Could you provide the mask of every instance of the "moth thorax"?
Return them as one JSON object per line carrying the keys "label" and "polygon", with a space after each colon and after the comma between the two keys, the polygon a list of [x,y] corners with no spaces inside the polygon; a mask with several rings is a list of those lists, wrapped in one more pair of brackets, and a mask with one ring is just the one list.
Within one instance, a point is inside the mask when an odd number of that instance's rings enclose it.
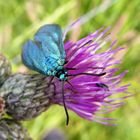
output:
{"label": "moth thorax", "polygon": [[63,68],[63,69],[58,70],[56,74],[56,77],[59,78],[59,79],[64,81],[67,80],[67,70]]}

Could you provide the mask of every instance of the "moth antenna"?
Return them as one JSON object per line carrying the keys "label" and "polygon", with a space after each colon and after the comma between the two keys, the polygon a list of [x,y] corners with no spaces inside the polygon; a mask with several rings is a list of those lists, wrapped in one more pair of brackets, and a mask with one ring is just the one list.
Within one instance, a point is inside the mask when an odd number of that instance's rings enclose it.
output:
{"label": "moth antenna", "polygon": [[106,72],[97,74],[91,73],[84,73],[72,74],[67,75],[69,76],[74,76],[83,75],[96,76],[102,76],[106,74]]}
{"label": "moth antenna", "polygon": [[[104,70],[106,68],[102,67],[88,67],[86,68],[95,69],[100,69]],[[72,68],[66,67],[67,70],[78,70],[83,68]]]}
{"label": "moth antenna", "polygon": [[62,81],[62,96],[64,108],[66,115],[66,119],[67,117],[66,121],[66,125],[70,124],[69,123],[69,116],[65,102],[64,91],[64,81]]}

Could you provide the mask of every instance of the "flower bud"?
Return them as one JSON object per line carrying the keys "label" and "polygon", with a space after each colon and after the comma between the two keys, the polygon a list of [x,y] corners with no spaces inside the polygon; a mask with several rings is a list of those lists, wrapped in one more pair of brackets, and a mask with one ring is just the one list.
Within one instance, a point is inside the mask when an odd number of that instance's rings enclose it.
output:
{"label": "flower bud", "polygon": [[11,66],[8,60],[0,53],[0,87],[2,85],[7,78],[11,73]]}
{"label": "flower bud", "polygon": [[7,119],[4,119],[0,120],[0,140],[31,140],[31,139],[28,134],[26,130],[23,128],[19,122],[15,122],[14,120]]}
{"label": "flower bud", "polygon": [[16,75],[12,75],[5,81],[0,90],[0,96],[2,96],[5,100],[5,112],[9,115],[11,115],[14,119],[19,120],[26,120],[31,119],[37,116],[46,110],[47,110],[50,105],[50,103],[51,99],[54,94],[54,86],[51,85],[47,88],[49,81],[49,77],[47,80],[46,76],[43,76],[39,74],[29,75],[31,74],[14,74]]}

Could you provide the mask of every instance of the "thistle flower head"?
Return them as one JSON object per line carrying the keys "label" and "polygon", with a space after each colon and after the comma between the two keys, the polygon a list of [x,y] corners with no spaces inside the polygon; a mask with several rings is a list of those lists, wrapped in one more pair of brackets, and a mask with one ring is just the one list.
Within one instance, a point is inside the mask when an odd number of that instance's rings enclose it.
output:
{"label": "thistle flower head", "polygon": [[[105,49],[104,47],[110,42],[108,31],[107,29],[103,31],[101,29],[76,42],[69,41],[65,43],[66,59],[67,62],[64,67],[68,70],[68,83],[66,80],[64,87],[64,95],[66,107],[71,110],[78,114],[79,116],[88,120],[95,121],[104,124],[110,124],[111,119],[99,117],[97,114],[102,113],[107,113],[119,107],[123,104],[123,99],[129,96],[126,92],[128,85],[119,86],[121,81],[126,72],[124,72],[118,75],[114,74],[119,70],[115,66],[121,62],[118,60],[114,59],[114,55],[123,48],[119,48],[113,49],[113,47],[116,41],[111,43],[109,48]],[[56,77],[54,81],[55,87],[55,94],[52,100],[53,103],[58,104],[63,106],[62,92],[61,87],[61,83]],[[113,96],[121,93],[125,93],[122,98],[113,98]],[[101,50],[104,49],[104,51]]]}

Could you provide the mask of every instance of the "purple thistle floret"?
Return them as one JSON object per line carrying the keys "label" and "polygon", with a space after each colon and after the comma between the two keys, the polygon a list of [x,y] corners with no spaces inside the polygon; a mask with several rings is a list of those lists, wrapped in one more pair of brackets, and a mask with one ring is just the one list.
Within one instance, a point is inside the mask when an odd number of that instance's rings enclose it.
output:
{"label": "purple thistle floret", "polygon": [[[75,75],[77,76],[72,76],[68,77],[69,83],[65,82],[64,89],[65,103],[67,108],[75,112],[81,117],[91,121],[95,121],[107,125],[112,124],[112,119],[108,118],[100,117],[99,113],[100,114],[108,113],[119,107],[123,104],[123,99],[131,95],[127,91],[128,85],[120,86],[120,82],[126,73],[126,71],[118,75],[114,74],[118,71],[118,68],[113,67],[120,63],[120,61],[113,58],[115,54],[124,48],[120,48],[113,49],[114,44],[115,46],[116,41],[111,43],[109,48],[106,51],[104,48],[110,41],[108,31],[110,29],[103,30],[101,29],[76,42],[69,41],[65,43],[66,58],[67,64],[63,67],[68,68],[74,68],[68,71],[68,75]],[[61,87],[61,83],[56,77],[54,81],[56,88],[55,94],[52,100],[53,104],[58,104],[63,106],[62,92]],[[79,73],[83,73],[98,74],[100,75],[89,75],[85,74],[77,75]],[[119,94],[120,96],[123,92],[125,95],[117,97]],[[102,51],[103,48],[105,51]]]}

